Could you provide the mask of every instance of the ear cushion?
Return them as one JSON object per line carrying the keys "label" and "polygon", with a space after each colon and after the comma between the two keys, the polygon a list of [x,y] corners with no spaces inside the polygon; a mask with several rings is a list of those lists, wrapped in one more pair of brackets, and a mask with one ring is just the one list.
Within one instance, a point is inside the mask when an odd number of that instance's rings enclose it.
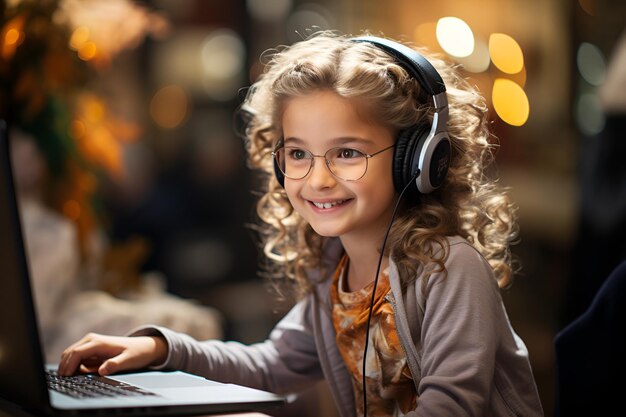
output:
{"label": "ear cushion", "polygon": [[425,125],[416,125],[401,131],[398,136],[394,152],[393,173],[393,180],[396,191],[401,192],[407,184],[412,179],[412,165],[415,153],[419,152],[429,131],[429,126]]}
{"label": "ear cushion", "polygon": [[276,179],[280,185],[284,188],[285,177],[284,175],[279,168],[278,163],[274,157],[273,158],[273,168]]}

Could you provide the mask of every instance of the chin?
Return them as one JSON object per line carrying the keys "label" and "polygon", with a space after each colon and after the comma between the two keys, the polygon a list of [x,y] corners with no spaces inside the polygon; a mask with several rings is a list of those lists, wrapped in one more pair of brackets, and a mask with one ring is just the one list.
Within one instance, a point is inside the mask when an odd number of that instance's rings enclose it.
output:
{"label": "chin", "polygon": [[311,225],[312,229],[319,235],[323,237],[328,237],[328,238],[341,236],[339,235],[342,234],[337,231],[338,230],[334,230],[327,228],[322,228]]}

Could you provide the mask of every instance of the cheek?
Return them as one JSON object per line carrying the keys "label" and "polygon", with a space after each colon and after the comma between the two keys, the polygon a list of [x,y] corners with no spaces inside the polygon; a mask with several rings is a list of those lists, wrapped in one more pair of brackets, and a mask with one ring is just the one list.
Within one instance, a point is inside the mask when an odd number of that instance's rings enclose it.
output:
{"label": "cheek", "polygon": [[395,193],[393,182],[393,168],[391,158],[387,161],[381,161],[382,163],[374,165],[374,163],[368,167],[368,175],[371,175],[371,177],[376,179],[375,183],[377,184],[381,191],[387,194],[387,192]]}
{"label": "cheek", "polygon": [[287,178],[285,180],[284,188],[288,199],[293,207],[295,202],[297,204],[298,199],[296,198],[299,193],[299,189],[298,185]]}

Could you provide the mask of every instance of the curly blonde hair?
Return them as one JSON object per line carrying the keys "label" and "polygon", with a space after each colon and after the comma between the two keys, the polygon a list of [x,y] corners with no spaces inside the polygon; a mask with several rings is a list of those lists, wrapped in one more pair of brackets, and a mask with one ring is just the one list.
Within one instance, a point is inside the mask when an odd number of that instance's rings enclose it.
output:
{"label": "curly blonde hair", "polygon": [[[277,282],[288,283],[298,298],[308,293],[313,285],[307,274],[308,269],[321,267],[324,242],[328,239],[317,235],[292,207],[283,189],[274,176],[272,152],[282,135],[280,119],[283,105],[286,99],[322,90],[353,100],[373,120],[398,132],[418,123],[432,120],[433,108],[431,99],[420,86],[392,57],[374,45],[351,41],[351,37],[330,32],[320,32],[300,42],[271,51],[263,73],[249,90],[240,110],[248,117],[245,133],[249,165],[267,174],[263,179],[263,189],[257,205],[257,214],[266,226],[261,229],[263,251],[270,262],[266,266],[270,276],[281,277]],[[433,193],[419,196],[417,201],[403,201],[389,235],[386,253],[391,255],[398,266],[403,282],[414,278],[421,267],[428,273],[445,270],[444,263],[448,255],[446,236],[460,235],[474,245],[490,264],[501,288],[508,286],[512,281],[513,265],[510,247],[517,235],[516,211],[506,193],[485,173],[493,161],[494,144],[488,127],[486,102],[478,91],[462,78],[456,67],[440,57],[416,48],[438,71],[446,85],[449,108],[448,133],[453,147],[449,171],[442,186]]]}

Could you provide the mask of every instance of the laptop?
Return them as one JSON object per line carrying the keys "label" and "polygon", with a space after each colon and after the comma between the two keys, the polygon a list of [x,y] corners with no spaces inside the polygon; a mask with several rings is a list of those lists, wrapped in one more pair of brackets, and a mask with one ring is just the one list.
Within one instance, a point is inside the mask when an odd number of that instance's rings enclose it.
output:
{"label": "laptop", "polygon": [[[97,394],[73,386],[74,380],[48,375],[46,370],[55,370],[57,365],[44,363],[30,279],[12,170],[6,122],[0,120],[0,398],[4,404],[9,402],[19,408],[38,415],[108,416],[140,415],[185,415],[256,411],[285,404],[285,398],[275,394],[233,384],[225,384],[182,372],[139,372],[116,375],[105,378],[93,375],[79,377],[89,378],[94,386],[103,385],[117,392],[115,396]],[[47,380],[56,385],[55,389],[50,388]]]}

